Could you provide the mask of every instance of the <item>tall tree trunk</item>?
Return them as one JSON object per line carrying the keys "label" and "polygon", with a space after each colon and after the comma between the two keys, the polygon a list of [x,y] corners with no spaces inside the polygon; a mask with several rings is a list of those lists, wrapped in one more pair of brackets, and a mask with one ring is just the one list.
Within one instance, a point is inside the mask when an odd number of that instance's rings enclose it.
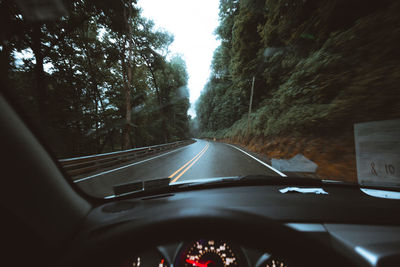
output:
{"label": "tall tree trunk", "polygon": [[130,148],[130,141],[131,121],[131,97],[130,84],[131,74],[128,74],[131,72],[131,68],[127,65],[124,58],[122,59],[123,75],[124,96],[125,100],[125,124],[123,132],[123,149],[127,149]]}
{"label": "tall tree trunk", "polygon": [[131,115],[132,106],[131,105],[131,92],[130,88],[131,78],[131,67],[127,67],[126,69],[127,73],[127,80],[125,88],[125,103],[126,113],[125,115],[126,119],[125,128],[124,143],[124,147],[125,149],[129,149],[131,145],[130,141],[131,123],[132,120]]}
{"label": "tall tree trunk", "polygon": [[168,143],[169,139],[169,132],[168,132],[166,120],[165,115],[165,108],[162,102],[161,96],[160,93],[160,89],[158,85],[156,77],[152,66],[148,59],[142,53],[141,56],[144,60],[146,64],[146,65],[150,72],[152,76],[153,82],[154,85],[156,90],[156,94],[159,106],[161,121],[162,119],[162,124],[164,139],[164,143]]}
{"label": "tall tree trunk", "polygon": [[[132,147],[131,136],[132,121],[131,114],[132,107],[131,100],[132,97],[131,92],[132,77],[133,59],[133,52],[132,29],[132,20],[133,10],[132,3],[128,0],[128,6],[125,7],[123,13],[127,28],[127,35],[126,39],[124,43],[124,52],[126,43],[128,43],[128,58],[126,63],[125,58],[122,59],[123,67],[125,74],[124,82],[125,100],[125,106],[126,112],[125,117],[124,142],[124,149],[128,149]],[[122,56],[125,57],[125,52]]]}
{"label": "tall tree trunk", "polygon": [[35,85],[38,102],[38,105],[40,120],[39,120],[46,129],[48,125],[47,98],[47,91],[45,78],[44,67],[44,59],[42,51],[41,42],[42,35],[41,28],[41,24],[36,24],[33,26],[32,37],[32,42],[31,46],[36,62],[34,69],[35,73],[36,83]]}
{"label": "tall tree trunk", "polygon": [[150,71],[154,82],[154,85],[156,89],[156,93],[158,100],[159,104],[160,116],[162,121],[162,125],[164,138],[164,143],[168,143],[169,139],[169,137],[165,115],[166,115],[165,108],[165,106],[163,105],[161,97],[160,92],[154,72],[151,66],[149,66]]}
{"label": "tall tree trunk", "polygon": [[[101,123],[100,119],[99,104],[100,101],[100,107],[104,115],[105,109],[101,97],[100,91],[98,87],[98,82],[95,77],[96,64],[96,60],[94,57],[94,65],[92,61],[92,56],[89,48],[87,44],[88,43],[84,43],[84,52],[86,56],[88,64],[88,71],[90,78],[92,89],[92,91],[90,95],[94,103],[95,108],[94,112],[95,116],[95,144],[96,148],[95,149],[98,154],[102,150],[102,146],[100,138],[99,129]],[[90,28],[88,25],[86,29],[84,26],[82,30],[84,36],[88,37],[90,33]]]}

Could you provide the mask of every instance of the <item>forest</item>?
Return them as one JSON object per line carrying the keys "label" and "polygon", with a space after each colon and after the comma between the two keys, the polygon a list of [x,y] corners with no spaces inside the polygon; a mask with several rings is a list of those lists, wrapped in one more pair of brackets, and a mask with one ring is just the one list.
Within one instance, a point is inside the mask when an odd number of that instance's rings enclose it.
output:
{"label": "forest", "polygon": [[154,29],[154,23],[142,16],[135,0],[111,1],[84,0],[80,1],[64,1],[66,13],[54,20],[31,21],[23,16],[15,1],[5,0],[0,2],[1,44],[1,55],[2,87],[8,88],[19,100],[19,104],[26,112],[34,125],[59,158],[93,154],[171,142],[188,138],[190,117],[186,114],[189,107],[188,76],[185,63],[181,57],[169,54],[168,47],[173,41],[173,36],[167,32]]}
{"label": "forest", "polygon": [[[323,0],[220,0],[219,25],[215,32],[221,43],[214,53],[211,74],[196,106],[199,136],[239,144],[272,158],[289,158],[300,152],[317,163],[320,171],[327,170],[325,176],[352,180],[355,176],[354,134],[353,127],[355,123],[388,119],[400,117],[400,99],[399,86],[400,70],[398,46],[400,42],[400,5],[399,1]],[[254,93],[251,112],[249,113],[251,89],[254,78]],[[341,173],[353,174],[351,178],[335,177]]]}
{"label": "forest", "polygon": [[[43,137],[59,158],[93,154],[171,142],[192,137],[210,138],[242,145],[269,158],[289,158],[300,152],[318,164],[321,177],[327,174],[334,179],[355,179],[354,128],[355,123],[400,118],[400,96],[398,83],[400,76],[400,54],[397,49],[400,42],[400,2],[393,0],[369,1],[357,0],[219,0],[219,25],[214,32],[221,43],[214,53],[211,65],[211,74],[196,104],[196,118],[190,118],[188,111],[189,107],[188,76],[184,60],[179,56],[170,54],[168,48],[173,41],[173,36],[162,30],[155,30],[154,23],[142,16],[136,0],[106,1],[84,0],[64,1],[66,13],[54,20],[33,22],[23,16],[14,0],[1,0],[0,5],[0,54],[1,86],[16,95],[22,107],[40,130]],[[338,177],[345,172],[349,178]]]}

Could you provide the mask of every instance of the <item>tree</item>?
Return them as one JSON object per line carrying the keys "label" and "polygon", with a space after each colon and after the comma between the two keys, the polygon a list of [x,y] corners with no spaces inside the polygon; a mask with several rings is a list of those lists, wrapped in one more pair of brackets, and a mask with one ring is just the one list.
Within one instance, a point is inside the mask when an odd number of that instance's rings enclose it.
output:
{"label": "tree", "polygon": [[66,157],[104,152],[119,149],[167,142],[188,137],[188,100],[186,67],[182,59],[175,58],[167,61],[167,49],[174,37],[163,31],[155,31],[153,23],[141,17],[135,1],[130,0],[118,1],[98,1],[87,0],[67,2],[68,15],[52,22],[41,22],[34,25],[26,20],[12,1],[1,1],[3,25],[11,25],[15,30],[1,32],[1,66],[4,70],[6,82],[22,100],[22,104],[35,121],[46,121],[46,127],[41,123],[47,139],[59,157]]}

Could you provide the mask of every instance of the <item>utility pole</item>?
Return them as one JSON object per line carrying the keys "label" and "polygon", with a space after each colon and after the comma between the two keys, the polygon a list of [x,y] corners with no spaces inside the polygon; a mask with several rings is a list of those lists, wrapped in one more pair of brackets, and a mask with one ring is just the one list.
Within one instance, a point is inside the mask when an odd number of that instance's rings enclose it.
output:
{"label": "utility pole", "polygon": [[249,128],[250,116],[252,108],[252,104],[253,98],[254,88],[255,76],[253,76],[251,89],[250,102],[248,115],[247,128],[246,132],[248,135]]}

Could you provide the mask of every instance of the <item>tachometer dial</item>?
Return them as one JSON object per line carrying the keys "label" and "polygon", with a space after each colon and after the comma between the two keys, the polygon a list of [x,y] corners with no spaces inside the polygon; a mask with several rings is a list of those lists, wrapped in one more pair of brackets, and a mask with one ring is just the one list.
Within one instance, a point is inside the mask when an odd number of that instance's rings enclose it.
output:
{"label": "tachometer dial", "polygon": [[285,261],[284,261],[280,258],[278,258],[268,253],[264,253],[259,259],[255,265],[255,267],[287,267],[289,266],[285,259]]}
{"label": "tachometer dial", "polygon": [[136,267],[138,266],[142,266],[141,264],[142,262],[141,257],[135,257],[129,261],[127,265],[128,266]]}
{"label": "tachometer dial", "polygon": [[285,263],[281,261],[274,259],[269,259],[266,263],[265,267],[287,267],[289,266]]}
{"label": "tachometer dial", "polygon": [[165,260],[165,259],[160,256],[159,256],[154,253],[144,253],[140,256],[142,257],[137,256],[133,257],[129,260],[125,261],[122,267],[136,267],[140,266],[149,267],[153,266],[154,267],[167,267],[168,265]]}
{"label": "tachometer dial", "polygon": [[186,248],[181,255],[180,260],[178,266],[182,266],[189,267],[193,266],[202,267],[211,267],[234,266],[239,266],[239,257],[238,252],[233,250],[232,248],[227,242],[211,240],[201,239],[196,241],[189,244]]}

